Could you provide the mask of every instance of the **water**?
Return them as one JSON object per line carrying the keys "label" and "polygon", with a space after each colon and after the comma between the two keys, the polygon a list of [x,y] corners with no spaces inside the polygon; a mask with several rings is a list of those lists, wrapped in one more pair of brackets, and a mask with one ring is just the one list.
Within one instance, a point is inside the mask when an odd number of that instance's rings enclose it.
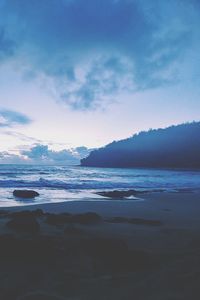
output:
{"label": "water", "polygon": [[[101,200],[102,197],[94,194],[95,191],[118,189],[129,189],[148,190],[161,189],[175,191],[178,189],[188,189],[195,190],[200,188],[200,171],[181,171],[163,170],[141,169],[133,169],[93,168],[70,166],[43,166],[21,165],[0,165],[0,206],[16,206],[28,204],[33,204],[68,201],[84,199]],[[12,194],[14,188],[23,189],[33,189],[39,192],[40,196],[32,200],[15,199]]]}

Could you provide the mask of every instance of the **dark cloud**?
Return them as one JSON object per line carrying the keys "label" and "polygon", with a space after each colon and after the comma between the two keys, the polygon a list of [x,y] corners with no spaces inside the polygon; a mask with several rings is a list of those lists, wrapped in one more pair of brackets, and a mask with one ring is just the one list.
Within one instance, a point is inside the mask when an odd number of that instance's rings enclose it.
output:
{"label": "dark cloud", "polygon": [[14,46],[15,55],[23,59],[35,75],[42,74],[53,80],[56,90],[56,97],[58,97],[76,109],[90,109],[97,106],[104,99],[109,99],[114,97],[122,91],[133,92],[138,90],[149,89],[176,82],[179,78],[179,65],[194,37],[194,33],[198,27],[196,23],[199,16],[196,7],[195,1],[177,0],[170,1],[156,0],[68,0],[36,0],[32,1],[22,0],[10,0],[4,1],[0,0],[1,7],[0,18],[0,27],[4,28],[3,34],[0,43],[5,44],[7,38],[7,49],[11,40]]}
{"label": "dark cloud", "polygon": [[30,118],[27,116],[21,113],[15,111],[3,109],[0,109],[0,127],[10,127],[14,125],[26,125],[31,123],[32,122]]}

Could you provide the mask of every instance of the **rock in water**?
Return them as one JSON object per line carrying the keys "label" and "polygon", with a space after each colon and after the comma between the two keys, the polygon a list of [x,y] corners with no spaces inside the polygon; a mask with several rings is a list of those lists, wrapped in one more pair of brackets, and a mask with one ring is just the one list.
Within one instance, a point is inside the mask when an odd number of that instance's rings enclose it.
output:
{"label": "rock in water", "polygon": [[114,190],[112,191],[103,191],[95,193],[98,194],[98,195],[110,198],[123,199],[131,196],[135,196],[134,197],[147,192],[143,191],[131,190]]}
{"label": "rock in water", "polygon": [[39,196],[39,193],[33,190],[15,190],[14,189],[13,194],[15,197],[26,198],[33,198]]}

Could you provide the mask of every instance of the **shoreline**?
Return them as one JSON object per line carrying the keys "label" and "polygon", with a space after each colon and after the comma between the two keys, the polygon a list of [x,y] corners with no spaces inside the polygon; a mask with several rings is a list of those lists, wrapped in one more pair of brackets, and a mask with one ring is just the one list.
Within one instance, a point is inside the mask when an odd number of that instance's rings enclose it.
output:
{"label": "shoreline", "polygon": [[[15,211],[34,210],[39,208],[47,212],[51,212],[60,213],[65,212],[78,213],[82,213],[90,211],[94,211],[105,216],[113,216],[117,214],[130,217],[134,214],[140,214],[144,216],[150,216],[154,217],[159,214],[167,220],[170,215],[170,211],[176,219],[179,215],[179,222],[184,222],[185,218],[192,222],[197,220],[198,212],[200,212],[200,191],[196,192],[164,192],[146,193],[139,196],[141,198],[131,199],[107,199],[91,198],[87,199],[48,203],[30,204],[19,206],[9,206],[1,207],[0,210]],[[196,223],[200,226],[200,221]]]}
{"label": "shoreline", "polygon": [[[200,295],[199,281],[200,257],[200,192],[193,193],[155,193],[142,195],[143,201],[127,200],[107,200],[95,201],[87,200],[3,208],[0,215],[0,258],[2,279],[0,283],[0,291],[3,298],[10,300],[36,300],[40,299],[71,300],[99,300],[104,299],[115,300],[131,300],[133,295],[140,300],[152,300],[156,299],[169,300],[199,299]],[[19,268],[21,276],[18,276]]]}

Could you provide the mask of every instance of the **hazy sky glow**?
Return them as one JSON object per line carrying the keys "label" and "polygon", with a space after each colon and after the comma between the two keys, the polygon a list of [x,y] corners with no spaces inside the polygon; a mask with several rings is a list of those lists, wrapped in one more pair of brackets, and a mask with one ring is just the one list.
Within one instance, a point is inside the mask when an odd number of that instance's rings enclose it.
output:
{"label": "hazy sky glow", "polygon": [[1,140],[0,152],[21,153],[36,144],[48,145],[53,151],[80,146],[97,147],[118,139],[125,138],[141,130],[166,126],[200,119],[200,4],[198,0],[52,0],[0,0],[0,136]]}

